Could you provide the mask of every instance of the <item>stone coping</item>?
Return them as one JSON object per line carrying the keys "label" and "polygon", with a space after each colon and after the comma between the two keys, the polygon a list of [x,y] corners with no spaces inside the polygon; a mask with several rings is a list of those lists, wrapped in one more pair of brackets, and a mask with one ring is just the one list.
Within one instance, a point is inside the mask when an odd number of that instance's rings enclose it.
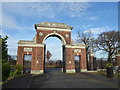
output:
{"label": "stone coping", "polygon": [[70,26],[63,23],[51,22],[43,22],[41,23],[35,24],[35,29],[37,29],[37,27],[47,27],[51,28],[49,27],[54,28],[58,28],[67,29],[71,29],[72,31],[73,27]]}
{"label": "stone coping", "polygon": [[85,44],[81,43],[72,43],[72,46],[85,46]]}
{"label": "stone coping", "polygon": [[19,39],[18,44],[33,44],[35,42],[32,41],[24,40],[20,40]]}

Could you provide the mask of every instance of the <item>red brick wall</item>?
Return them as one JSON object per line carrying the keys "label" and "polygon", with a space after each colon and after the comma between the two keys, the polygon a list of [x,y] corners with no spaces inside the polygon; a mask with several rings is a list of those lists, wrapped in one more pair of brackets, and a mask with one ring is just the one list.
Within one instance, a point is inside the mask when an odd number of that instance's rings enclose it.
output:
{"label": "red brick wall", "polygon": [[[44,38],[47,34],[53,33],[55,31],[42,30],[35,30],[37,31],[36,38],[37,43],[42,43]],[[66,42],[66,44],[69,44],[70,46],[71,42],[71,32],[59,31],[57,31],[55,32],[63,36]],[[43,34],[43,36],[40,36],[39,33],[42,32]],[[66,34],[69,34],[69,37],[65,37]]]}
{"label": "red brick wall", "polygon": [[[31,70],[43,70],[44,60],[43,61],[44,57],[43,55],[44,51],[43,53],[44,47],[30,47],[22,46],[18,46],[18,51],[17,60],[17,64],[19,64],[23,65],[24,55],[27,54],[31,54],[32,55],[31,66]],[[23,51],[24,49],[25,48],[32,48],[32,52],[30,52],[28,53]],[[37,62],[38,59],[38,64]]]}
{"label": "red brick wall", "polygon": [[89,59],[90,57],[89,65],[90,63],[90,69],[93,70],[93,60],[94,56],[90,56]]}
{"label": "red brick wall", "polygon": [[23,65],[23,48],[25,47],[18,46],[17,57],[17,64],[19,64]]}
{"label": "red brick wall", "polygon": [[[80,55],[81,56],[80,61],[80,69],[87,69],[86,64],[86,51],[83,47],[82,49],[81,47],[81,52],[79,53],[74,53],[72,54],[75,56],[76,55]],[[76,49],[80,49],[80,48],[75,48]],[[73,53],[74,52],[74,50],[73,48]],[[74,59],[73,58],[73,60],[74,60]]]}
{"label": "red brick wall", "polygon": [[[31,70],[43,70],[44,68],[44,47],[37,47],[36,50],[36,66],[32,68],[34,69]],[[38,64],[37,62],[38,60]]]}
{"label": "red brick wall", "polygon": [[120,66],[120,56],[116,56],[116,66]]}
{"label": "red brick wall", "polygon": [[[71,48],[67,48],[65,49],[66,57],[65,55],[66,59],[65,57],[66,63],[66,70],[70,70],[75,69],[75,64],[73,54],[73,49]],[[69,63],[70,62],[72,63]]]}

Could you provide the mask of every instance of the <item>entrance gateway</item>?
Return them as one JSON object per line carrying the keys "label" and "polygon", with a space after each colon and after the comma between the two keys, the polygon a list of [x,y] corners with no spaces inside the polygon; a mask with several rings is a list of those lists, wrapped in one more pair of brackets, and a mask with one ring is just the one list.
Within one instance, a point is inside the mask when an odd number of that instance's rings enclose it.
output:
{"label": "entrance gateway", "polygon": [[30,41],[22,40],[18,41],[18,45],[17,60],[17,64],[20,64],[24,66],[24,55],[32,55],[31,65],[31,69],[30,73],[33,74],[42,74],[44,73],[45,65],[45,46],[44,41],[49,37],[53,36],[57,37],[62,41],[63,47],[63,70],[61,71],[68,73],[75,73],[75,65],[74,56],[80,56],[80,71],[82,72],[87,71],[86,62],[86,49],[84,44],[73,43],[71,37],[71,32],[73,28],[70,26],[63,23],[46,22],[42,22],[42,23],[35,24],[36,34],[32,41]]}

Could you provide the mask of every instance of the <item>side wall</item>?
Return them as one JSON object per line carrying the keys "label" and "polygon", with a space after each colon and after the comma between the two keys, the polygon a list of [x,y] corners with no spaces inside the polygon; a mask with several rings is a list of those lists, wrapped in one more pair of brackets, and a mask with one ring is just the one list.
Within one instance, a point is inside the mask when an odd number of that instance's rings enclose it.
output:
{"label": "side wall", "polygon": [[65,68],[66,66],[65,70],[66,68],[66,73],[75,73],[75,64],[73,54],[73,49],[71,48],[65,48],[65,54],[66,52],[65,60],[66,65]]}
{"label": "side wall", "polygon": [[[31,54],[32,55],[31,68],[31,74],[40,74],[44,72],[43,69],[44,71],[44,59],[43,61],[44,57],[44,47],[34,47],[22,46],[18,46],[17,60],[17,64],[19,64],[24,65],[23,61],[24,59],[24,55],[27,54]],[[24,48],[32,48],[32,51],[26,52],[28,51],[24,51]]]}

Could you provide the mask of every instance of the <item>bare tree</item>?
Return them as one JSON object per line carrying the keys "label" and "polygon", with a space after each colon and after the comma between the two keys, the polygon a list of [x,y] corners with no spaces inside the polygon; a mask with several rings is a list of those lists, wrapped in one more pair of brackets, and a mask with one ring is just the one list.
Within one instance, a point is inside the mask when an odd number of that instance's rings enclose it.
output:
{"label": "bare tree", "polygon": [[46,58],[48,62],[49,60],[52,56],[52,55],[48,49],[47,51]]}
{"label": "bare tree", "polygon": [[108,53],[108,60],[111,64],[112,60],[112,58],[116,53],[117,55],[117,51],[118,51],[120,47],[120,42],[119,44],[120,40],[120,39],[117,38],[120,38],[120,32],[118,31],[110,31],[108,32],[104,32],[100,34],[99,35],[96,41],[96,44],[100,51],[101,50],[102,50]]}
{"label": "bare tree", "polygon": [[78,31],[77,34],[78,36],[76,42],[79,43],[84,43],[86,47],[86,56],[87,68],[88,70],[89,65],[88,64],[88,60],[90,52],[90,49],[93,48],[94,44],[94,39],[92,33],[93,32],[84,32],[86,33]]}

